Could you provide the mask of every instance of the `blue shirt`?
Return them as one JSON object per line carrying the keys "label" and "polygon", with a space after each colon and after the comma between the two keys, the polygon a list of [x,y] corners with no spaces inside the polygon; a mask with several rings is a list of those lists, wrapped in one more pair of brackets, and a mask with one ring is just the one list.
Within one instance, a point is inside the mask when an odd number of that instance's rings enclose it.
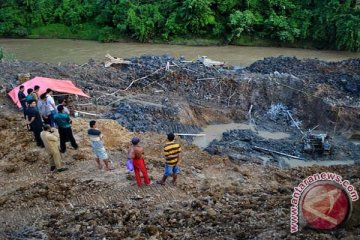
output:
{"label": "blue shirt", "polygon": [[55,113],[54,120],[55,122],[59,128],[69,128],[71,127],[70,122],[71,121],[69,115],[65,113],[57,113],[56,115]]}

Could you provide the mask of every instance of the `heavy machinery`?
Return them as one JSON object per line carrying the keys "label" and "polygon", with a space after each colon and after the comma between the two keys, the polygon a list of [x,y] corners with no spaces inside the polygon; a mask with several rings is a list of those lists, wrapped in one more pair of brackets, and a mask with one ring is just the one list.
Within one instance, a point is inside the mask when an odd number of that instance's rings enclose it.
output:
{"label": "heavy machinery", "polygon": [[316,153],[320,154],[327,155],[331,154],[332,148],[332,146],[330,140],[330,136],[327,134],[321,133],[317,134],[313,133],[309,130],[308,132],[304,134],[303,141],[303,148],[304,152],[311,153]]}
{"label": "heavy machinery", "polygon": [[296,127],[300,132],[303,136],[302,138],[303,146],[303,150],[304,152],[313,154],[315,153],[325,155],[330,155],[332,150],[332,147],[330,141],[330,137],[328,134],[320,133],[317,134],[312,132],[318,127],[318,125],[314,127],[314,128],[310,130],[310,129],[306,132],[302,131],[298,124],[294,119],[291,114],[288,110],[287,113],[290,118],[293,122]]}

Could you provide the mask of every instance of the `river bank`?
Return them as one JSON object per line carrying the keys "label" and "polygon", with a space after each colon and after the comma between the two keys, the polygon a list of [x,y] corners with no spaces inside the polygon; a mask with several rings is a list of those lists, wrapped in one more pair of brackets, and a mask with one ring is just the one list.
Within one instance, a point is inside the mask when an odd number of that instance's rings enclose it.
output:
{"label": "river bank", "polygon": [[54,64],[67,63],[84,64],[91,58],[101,62],[107,53],[121,58],[136,56],[140,56],[144,54],[169,54],[175,57],[183,56],[187,59],[192,60],[202,56],[207,56],[212,59],[225,62],[231,65],[239,66],[247,66],[256,61],[261,60],[266,57],[277,56],[295,56],[300,59],[315,58],[326,61],[339,61],[351,58],[360,57],[359,53],[335,51],[321,51],[305,49],[287,48],[255,47],[221,46],[214,46],[210,47],[206,46],[196,47],[179,45],[157,44],[121,43],[101,43],[93,41],[65,40],[59,39],[0,39],[0,47],[2,47],[8,52],[13,53],[15,58],[19,60],[54,63]]}

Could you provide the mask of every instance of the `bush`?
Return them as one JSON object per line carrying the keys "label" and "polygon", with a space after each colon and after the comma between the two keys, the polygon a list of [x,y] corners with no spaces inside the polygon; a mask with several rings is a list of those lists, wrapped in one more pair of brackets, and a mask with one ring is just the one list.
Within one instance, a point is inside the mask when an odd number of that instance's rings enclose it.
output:
{"label": "bush", "polygon": [[98,40],[98,41],[103,42],[113,42],[118,40],[120,35],[116,34],[116,29],[114,29],[110,27],[104,27],[99,31]]}
{"label": "bush", "polygon": [[28,29],[24,27],[20,26],[17,27],[11,31],[12,34],[17,37],[24,37],[28,35],[29,33]]}

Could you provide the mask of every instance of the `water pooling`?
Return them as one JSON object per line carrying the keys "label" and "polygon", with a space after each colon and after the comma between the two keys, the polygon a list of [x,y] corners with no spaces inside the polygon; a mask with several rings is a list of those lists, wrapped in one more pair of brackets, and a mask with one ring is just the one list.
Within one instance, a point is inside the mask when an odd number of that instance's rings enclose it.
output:
{"label": "water pooling", "polygon": [[[255,129],[253,125],[245,123],[230,123],[226,124],[219,124],[209,125],[203,128],[203,132],[200,133],[206,136],[194,137],[193,145],[194,144],[203,149],[205,149],[214,139],[221,140],[224,132],[232,130],[251,130],[259,136],[265,139],[269,139],[278,140],[290,138],[290,134],[282,132],[258,131]],[[355,160],[323,160],[319,161],[313,160],[300,160],[281,156],[275,154],[280,168],[284,168],[305,167],[317,165],[320,166],[343,165],[351,165],[355,164]],[[267,165],[272,161],[270,157],[266,154],[260,154],[257,157],[263,161],[263,165]],[[358,145],[358,142],[354,143]],[[236,141],[236,139],[233,140]]]}
{"label": "water pooling", "polygon": [[265,138],[266,139],[275,139],[275,140],[287,138],[290,136],[289,134],[282,132],[257,131],[254,129],[253,125],[248,124],[244,123],[229,123],[227,124],[221,124],[207,125],[207,126],[203,128],[203,132],[201,132],[201,134],[205,134],[205,136],[195,137],[193,143],[194,144],[203,149],[207,147],[214,139],[219,140],[221,139],[224,132],[231,130],[237,130],[235,129],[244,130],[251,130],[253,131],[261,137]]}
{"label": "water pooling", "polygon": [[279,166],[282,168],[291,167],[289,168],[300,167],[305,167],[317,165],[319,166],[323,166],[342,165],[351,165],[355,164],[355,161],[353,160],[335,160],[315,161],[308,161],[293,159],[289,158],[281,157],[279,161]]}

